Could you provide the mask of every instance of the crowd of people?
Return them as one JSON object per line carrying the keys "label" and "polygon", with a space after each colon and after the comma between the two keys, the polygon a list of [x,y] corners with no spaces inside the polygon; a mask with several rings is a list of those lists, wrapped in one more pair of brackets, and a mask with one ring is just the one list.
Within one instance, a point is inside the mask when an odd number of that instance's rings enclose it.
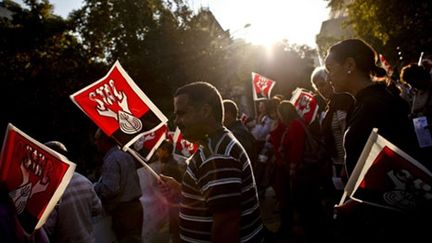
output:
{"label": "crowd of people", "polygon": [[[258,102],[256,117],[247,121],[240,120],[240,110],[235,101],[223,98],[215,87],[205,82],[194,82],[178,88],[174,96],[174,125],[180,129],[184,139],[199,145],[199,149],[187,163],[175,159],[172,154],[173,144],[166,139],[156,152],[157,162],[151,166],[161,175],[159,181],[152,177],[144,188],[137,172],[141,166],[131,155],[119,149],[117,143],[98,129],[94,138],[99,152],[104,155],[100,179],[93,184],[82,175],[75,173],[61,199],[42,229],[32,236],[20,236],[15,227],[3,222],[14,217],[7,208],[11,208],[2,185],[1,206],[1,238],[8,242],[96,242],[91,218],[101,215],[110,216],[114,242],[144,242],[142,228],[152,217],[146,217],[146,209],[140,199],[152,188],[158,190],[164,199],[155,202],[168,205],[167,217],[169,222],[170,242],[376,242],[428,242],[426,219],[431,216],[432,202],[427,203],[409,212],[398,211],[366,204],[350,199],[339,205],[344,188],[353,171],[373,128],[377,128],[379,134],[414,158],[425,167],[432,171],[432,144],[421,143],[413,120],[421,118],[428,122],[421,132],[430,136],[432,116],[432,69],[428,60],[403,67],[398,80],[393,80],[377,62],[377,53],[370,45],[360,39],[348,39],[336,43],[330,47],[323,66],[315,69],[310,76],[315,98],[321,102],[314,122],[307,123],[289,99],[291,94],[274,95],[271,99]],[[276,202],[273,208],[279,214],[280,222],[278,231],[271,231],[263,221],[260,203],[265,199],[269,187],[275,192]],[[58,141],[45,144],[56,151],[67,156],[67,148]]]}

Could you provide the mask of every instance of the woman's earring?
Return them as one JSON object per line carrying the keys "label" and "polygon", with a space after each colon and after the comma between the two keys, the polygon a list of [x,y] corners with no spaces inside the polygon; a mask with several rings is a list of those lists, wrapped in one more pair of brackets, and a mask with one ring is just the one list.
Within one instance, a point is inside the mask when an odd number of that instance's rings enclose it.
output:
{"label": "woman's earring", "polygon": [[351,74],[351,70],[349,70],[348,69],[347,74]]}

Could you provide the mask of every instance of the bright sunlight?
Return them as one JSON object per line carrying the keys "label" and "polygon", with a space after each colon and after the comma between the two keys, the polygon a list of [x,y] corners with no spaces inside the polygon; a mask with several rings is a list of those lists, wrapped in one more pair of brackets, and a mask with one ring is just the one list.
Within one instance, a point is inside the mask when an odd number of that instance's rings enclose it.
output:
{"label": "bright sunlight", "polygon": [[[322,21],[327,20],[329,11],[326,7],[327,2],[323,0],[268,0],[264,1],[256,0],[220,0],[216,1],[208,1],[208,5],[220,22],[223,28],[230,29],[230,33],[237,38],[243,38],[252,43],[270,46],[274,43],[286,39],[289,43],[306,44],[310,46],[315,46],[315,36],[319,33]],[[251,25],[245,29],[244,25]]]}

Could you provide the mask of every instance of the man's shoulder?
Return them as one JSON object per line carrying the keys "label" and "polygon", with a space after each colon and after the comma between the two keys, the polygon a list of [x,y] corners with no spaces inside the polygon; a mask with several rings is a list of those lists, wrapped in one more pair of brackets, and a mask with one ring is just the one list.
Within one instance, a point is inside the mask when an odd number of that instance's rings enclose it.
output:
{"label": "man's shoulder", "polygon": [[81,174],[77,172],[74,172],[73,177],[72,176],[70,184],[75,183],[83,185],[88,185],[92,187],[92,183],[91,182],[88,178]]}
{"label": "man's shoulder", "polygon": [[134,158],[129,154],[130,153],[125,152],[118,148],[112,148],[107,154],[105,158],[108,160],[129,160]]}
{"label": "man's shoulder", "polygon": [[232,127],[231,131],[235,136],[236,138],[241,137],[245,139],[251,140],[254,141],[255,139],[252,134],[244,125],[240,123],[241,124]]}

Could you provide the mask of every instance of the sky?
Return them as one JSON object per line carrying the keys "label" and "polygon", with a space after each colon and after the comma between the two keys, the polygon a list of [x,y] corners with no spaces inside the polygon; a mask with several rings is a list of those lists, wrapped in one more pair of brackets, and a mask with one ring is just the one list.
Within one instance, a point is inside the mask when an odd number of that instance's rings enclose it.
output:
{"label": "sky", "polygon": [[[307,44],[315,48],[315,36],[319,33],[322,22],[328,19],[329,11],[326,7],[328,2],[323,0],[206,0],[189,0],[191,6],[195,6],[199,5],[210,8],[218,21],[225,30],[229,29],[234,36],[243,38],[255,44],[259,44],[270,45],[277,40],[287,39],[288,43]],[[251,25],[245,29],[245,25]]]}
{"label": "sky", "polygon": [[[321,0],[187,0],[194,9],[201,7],[208,7],[225,30],[229,29],[231,34],[237,38],[242,38],[254,44],[270,45],[275,42],[285,39],[290,43],[305,44],[315,48],[315,36],[319,33],[322,21],[328,18],[329,9],[326,7],[327,1]],[[83,4],[83,0],[49,0],[54,6],[54,13],[66,17],[74,9],[78,9]]]}

